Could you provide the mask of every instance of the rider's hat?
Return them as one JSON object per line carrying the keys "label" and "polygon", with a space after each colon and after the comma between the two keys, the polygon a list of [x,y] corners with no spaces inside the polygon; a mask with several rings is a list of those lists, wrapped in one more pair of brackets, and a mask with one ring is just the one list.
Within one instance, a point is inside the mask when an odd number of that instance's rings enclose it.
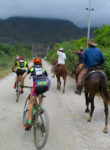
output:
{"label": "rider's hat", "polygon": [[94,39],[89,39],[87,43],[93,46],[97,46],[97,43],[95,43]]}
{"label": "rider's hat", "polygon": [[59,49],[59,50],[63,51],[64,50],[61,46]]}
{"label": "rider's hat", "polygon": [[84,48],[82,47],[80,47],[80,50],[84,50]]}

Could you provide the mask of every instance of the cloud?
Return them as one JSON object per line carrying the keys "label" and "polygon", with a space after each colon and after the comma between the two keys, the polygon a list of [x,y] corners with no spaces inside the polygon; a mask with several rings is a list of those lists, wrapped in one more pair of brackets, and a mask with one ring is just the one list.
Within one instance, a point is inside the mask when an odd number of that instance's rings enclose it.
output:
{"label": "cloud", "polygon": [[[84,10],[89,6],[89,0],[7,0],[3,1],[0,1],[0,18],[7,18],[13,16],[22,16],[39,17],[54,18],[65,19],[69,20],[73,22],[77,25],[81,27],[83,27],[87,26],[88,18],[88,11]],[[94,10],[95,11],[91,12],[91,25],[94,26],[100,26],[103,24],[110,24],[109,18],[110,14],[110,0],[91,0],[92,2],[92,8],[94,8]]]}

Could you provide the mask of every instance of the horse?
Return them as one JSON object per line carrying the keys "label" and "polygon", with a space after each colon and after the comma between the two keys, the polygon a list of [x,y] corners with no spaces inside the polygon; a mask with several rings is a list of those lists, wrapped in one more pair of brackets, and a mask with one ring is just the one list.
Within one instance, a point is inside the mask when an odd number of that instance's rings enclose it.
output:
{"label": "horse", "polygon": [[51,70],[51,72],[55,72],[55,73],[57,80],[57,89],[60,90],[61,86],[61,82],[60,78],[62,77],[64,81],[63,93],[65,93],[66,77],[67,77],[67,69],[64,63],[64,65],[62,64],[56,64],[59,62],[56,60],[54,60],[53,66]]}
{"label": "horse", "polygon": [[[104,133],[108,133],[108,105],[110,105],[110,97],[108,91],[108,82],[107,77],[104,72],[103,72],[100,70],[97,70],[89,72],[86,78],[85,79],[84,84],[85,94],[86,104],[86,108],[85,112],[89,112],[90,110],[90,116],[89,114],[88,122],[91,122],[94,109],[95,109],[94,102],[94,98],[96,94],[96,93],[100,92],[101,95],[103,99],[104,106],[105,118],[105,126],[103,131]],[[91,108],[89,111],[89,102],[91,104]]]}

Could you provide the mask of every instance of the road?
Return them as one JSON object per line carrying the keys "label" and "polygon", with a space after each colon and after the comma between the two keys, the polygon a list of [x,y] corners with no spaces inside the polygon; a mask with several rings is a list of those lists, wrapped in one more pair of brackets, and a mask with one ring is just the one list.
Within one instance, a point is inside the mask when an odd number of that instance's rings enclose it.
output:
{"label": "road", "polygon": [[[105,118],[104,113],[104,108],[103,103],[101,97],[95,97],[95,109],[92,122],[87,122],[88,116],[89,115],[84,112],[85,108],[85,100],[84,93],[80,96],[74,94],[74,89],[76,85],[74,80],[67,76],[66,90],[64,95],[61,91],[57,91],[56,86],[56,78],[52,78],[52,82],[51,89],[45,95],[47,96],[44,101],[44,108],[46,108],[48,112],[49,118],[49,125],[50,123],[49,131],[49,135],[47,143],[43,149],[44,150],[110,150],[110,129],[108,134],[104,134],[103,131]],[[15,102],[16,97],[15,92],[13,88],[15,76],[16,74],[12,73],[0,81],[0,150],[36,150],[33,140],[33,132],[32,130],[28,132],[24,131],[24,128],[22,122],[22,116],[25,100],[29,92],[29,89],[25,89],[24,94],[20,96],[19,104]],[[50,70],[51,65],[44,61],[43,63],[45,67],[51,76]],[[31,85],[33,80],[29,80],[28,76],[25,82],[25,85]],[[109,116],[109,125],[110,123],[110,114]]]}

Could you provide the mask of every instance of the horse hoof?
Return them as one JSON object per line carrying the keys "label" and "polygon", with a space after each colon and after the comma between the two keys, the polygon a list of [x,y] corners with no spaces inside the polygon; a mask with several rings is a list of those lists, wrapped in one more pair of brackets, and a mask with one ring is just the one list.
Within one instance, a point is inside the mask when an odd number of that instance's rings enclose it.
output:
{"label": "horse hoof", "polygon": [[108,133],[108,128],[106,126],[103,131],[104,133]]}
{"label": "horse hoof", "polygon": [[86,108],[85,113],[89,113],[90,111],[91,110],[87,109]]}
{"label": "horse hoof", "polygon": [[87,121],[90,122],[91,122],[92,118],[90,116]]}
{"label": "horse hoof", "polygon": [[108,133],[108,130],[106,129],[103,130],[104,133]]}

